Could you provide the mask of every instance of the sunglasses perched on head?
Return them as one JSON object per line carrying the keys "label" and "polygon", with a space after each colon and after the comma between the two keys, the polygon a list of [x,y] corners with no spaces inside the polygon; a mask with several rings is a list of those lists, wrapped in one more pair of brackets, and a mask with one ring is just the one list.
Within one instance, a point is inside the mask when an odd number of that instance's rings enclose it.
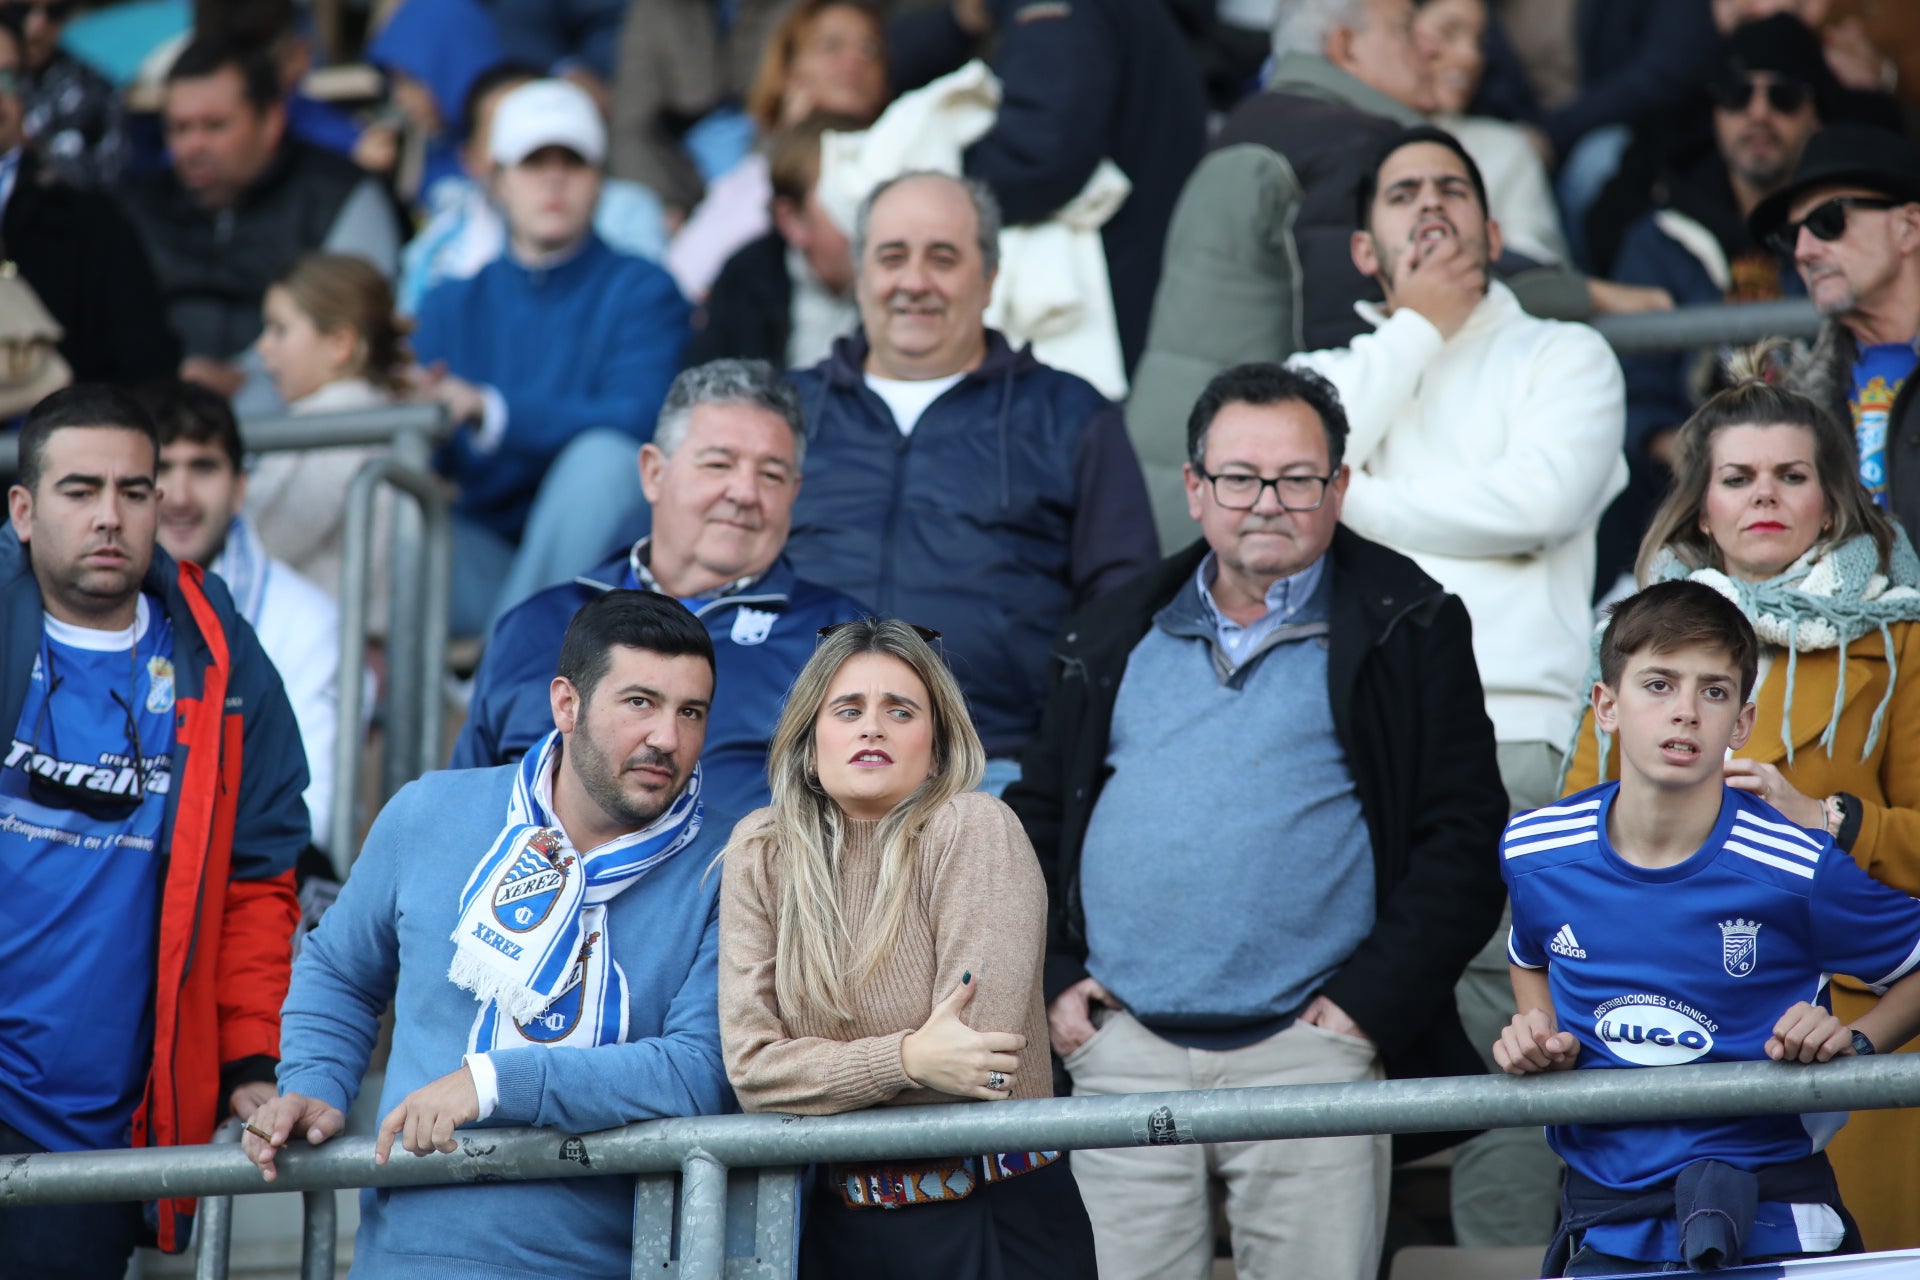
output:
{"label": "sunglasses perched on head", "polygon": [[1774,80],[1763,83],[1750,79],[1729,79],[1716,82],[1710,89],[1716,105],[1723,111],[1742,112],[1747,110],[1756,94],[1763,93],[1771,110],[1782,115],[1795,114],[1809,99],[1812,93],[1808,85],[1795,80]]}
{"label": "sunglasses perched on head", "polygon": [[[872,621],[863,619],[843,621],[818,628],[816,634],[818,639],[824,639],[846,627]],[[941,639],[943,633],[937,630],[916,624],[907,624],[918,637],[930,645]]]}
{"label": "sunglasses perched on head", "polygon": [[1882,197],[1844,196],[1827,200],[1808,212],[1803,219],[1784,222],[1767,236],[1768,244],[1783,255],[1790,256],[1795,252],[1801,228],[1805,228],[1817,239],[1827,242],[1837,241],[1846,233],[1849,209],[1881,210],[1894,208],[1905,202]]}

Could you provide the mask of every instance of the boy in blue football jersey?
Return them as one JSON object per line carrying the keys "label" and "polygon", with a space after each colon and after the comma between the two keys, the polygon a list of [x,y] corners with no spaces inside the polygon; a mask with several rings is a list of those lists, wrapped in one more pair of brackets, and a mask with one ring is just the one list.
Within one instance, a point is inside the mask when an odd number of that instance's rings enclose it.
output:
{"label": "boy in blue football jersey", "polygon": [[[1592,691],[1595,720],[1621,751],[1620,779],[1512,819],[1502,843],[1502,868],[1512,898],[1511,971],[1518,1012],[1493,1050],[1499,1064],[1513,1074],[1761,1059],[1807,1063],[1896,1048],[1920,1029],[1920,901],[1871,880],[1827,834],[1796,827],[1756,795],[1725,785],[1722,763],[1751,731],[1758,648],[1753,629],[1736,606],[1705,585],[1677,580],[1650,587],[1617,607],[1601,643],[1601,678]],[[1860,1250],[1823,1149],[1845,1114],[1551,1126],[1548,1140],[1568,1164],[1562,1227],[1547,1255],[1545,1273],[1568,1276],[1714,1268],[1745,1262]],[[1833,972],[1855,975],[1886,994],[1874,1009],[1848,1028],[1827,1009],[1826,981]]]}

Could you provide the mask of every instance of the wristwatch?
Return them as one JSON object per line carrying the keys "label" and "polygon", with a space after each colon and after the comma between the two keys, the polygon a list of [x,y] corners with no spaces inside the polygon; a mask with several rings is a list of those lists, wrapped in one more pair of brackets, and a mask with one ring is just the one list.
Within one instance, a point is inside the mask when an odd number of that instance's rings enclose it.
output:
{"label": "wristwatch", "polygon": [[1856,1029],[1851,1032],[1851,1043],[1854,1056],[1873,1056],[1876,1051],[1872,1041],[1861,1031]]}

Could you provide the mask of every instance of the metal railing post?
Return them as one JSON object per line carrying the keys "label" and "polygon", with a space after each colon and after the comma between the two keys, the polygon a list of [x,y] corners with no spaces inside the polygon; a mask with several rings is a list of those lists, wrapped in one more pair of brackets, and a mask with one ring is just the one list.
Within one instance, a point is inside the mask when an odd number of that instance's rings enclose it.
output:
{"label": "metal railing post", "polygon": [[303,1226],[301,1280],[333,1280],[335,1273],[335,1260],[338,1224],[336,1193],[334,1189],[308,1190],[303,1193]]}
{"label": "metal railing post", "polygon": [[635,1180],[635,1189],[630,1280],[655,1280],[672,1269],[675,1228],[674,1210],[678,1178],[674,1173],[639,1174]]}
{"label": "metal railing post", "polygon": [[[398,538],[392,559],[396,589],[406,576],[418,583],[404,601],[397,596],[389,617],[387,751],[382,803],[405,782],[436,766],[445,709],[438,678],[446,645],[451,546],[450,524],[444,500],[434,476],[394,455],[368,459],[348,488],[341,596],[341,670],[333,811],[329,818],[330,846],[336,867],[344,875],[357,851],[360,742],[375,499],[380,485],[389,485],[415,500],[396,509],[396,518],[415,507],[424,537],[409,544]],[[412,576],[400,573],[403,563],[415,566]]]}
{"label": "metal railing post", "polygon": [[[195,1246],[195,1280],[227,1280],[229,1270],[233,1201],[230,1196],[202,1198],[198,1207]],[[242,1122],[236,1118],[231,1118],[215,1130],[211,1142],[222,1145],[239,1143],[242,1131]]]}
{"label": "metal railing post", "polygon": [[[388,688],[384,726],[384,754],[378,798],[381,804],[415,776],[425,734],[418,718],[422,703],[427,645],[419,624],[427,573],[420,560],[426,535],[423,515],[409,504],[397,504],[391,516],[389,559],[389,623],[386,640]],[[422,435],[409,432],[395,436],[392,458],[418,474],[430,475],[430,448]],[[435,656],[444,655],[444,643]]]}
{"label": "metal railing post", "polygon": [[727,1168],[703,1150],[696,1148],[687,1153],[682,1163],[680,1223],[680,1280],[724,1280],[726,1244]]}
{"label": "metal railing post", "polygon": [[790,1166],[760,1169],[754,1211],[756,1268],[755,1275],[761,1280],[791,1280],[797,1273],[800,1218],[804,1210],[801,1200],[802,1170]]}

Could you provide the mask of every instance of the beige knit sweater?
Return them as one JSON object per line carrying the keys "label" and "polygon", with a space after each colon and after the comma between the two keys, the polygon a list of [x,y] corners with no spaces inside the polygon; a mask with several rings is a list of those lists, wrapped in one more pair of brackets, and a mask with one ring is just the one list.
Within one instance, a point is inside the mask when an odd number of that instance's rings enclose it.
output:
{"label": "beige knit sweater", "polygon": [[[775,989],[776,924],[782,879],[781,858],[762,837],[770,810],[762,809],[738,824],[726,853],[720,912],[719,1016],[727,1073],[745,1110],[829,1115],[878,1105],[964,1101],[911,1083],[902,1065],[901,1043],[970,972],[977,991],[960,1016],[973,1029],[1021,1033],[1028,1039],[1012,1096],[1039,1099],[1052,1096],[1042,984],[1047,892],[1031,844],[1011,810],[992,796],[968,792],[947,803],[931,818],[919,843],[913,890],[898,948],[854,995],[855,1017],[846,1023],[812,1010],[782,1010]],[[841,898],[850,930],[862,940],[877,886],[879,863],[873,840],[878,822],[850,822],[841,864]]]}

